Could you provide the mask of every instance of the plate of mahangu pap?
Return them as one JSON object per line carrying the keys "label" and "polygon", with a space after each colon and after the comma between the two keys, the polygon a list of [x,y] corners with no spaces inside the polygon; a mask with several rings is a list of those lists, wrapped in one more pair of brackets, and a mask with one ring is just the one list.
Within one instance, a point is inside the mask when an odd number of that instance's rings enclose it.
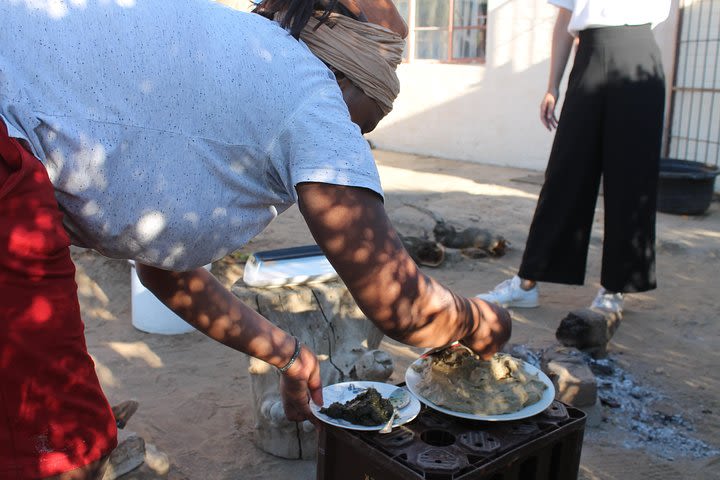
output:
{"label": "plate of mahangu pap", "polygon": [[406,385],[413,395],[429,407],[452,416],[481,421],[509,421],[530,417],[542,412],[552,404],[555,394],[553,383],[542,371],[530,364],[505,353],[497,353],[489,360],[483,360],[466,347],[457,343],[448,348],[424,354],[410,365],[406,372]]}
{"label": "plate of mahangu pap", "polygon": [[[310,407],[313,414],[322,421],[331,425],[348,429],[366,431],[381,431],[385,427],[390,429],[404,424],[414,419],[419,413],[421,406],[420,402],[405,388],[380,382],[366,381],[353,381],[329,385],[323,388],[323,394],[324,406],[318,406],[311,402]],[[388,425],[391,418],[393,418],[392,424]]]}

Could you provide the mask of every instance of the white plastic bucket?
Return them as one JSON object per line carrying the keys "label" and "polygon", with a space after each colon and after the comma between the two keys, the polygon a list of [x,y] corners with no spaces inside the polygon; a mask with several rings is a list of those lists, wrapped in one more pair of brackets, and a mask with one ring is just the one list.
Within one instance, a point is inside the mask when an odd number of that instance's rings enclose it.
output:
{"label": "white plastic bucket", "polygon": [[[161,302],[148,290],[142,285],[136,272],[134,262],[130,260],[131,268],[131,293],[132,315],[132,325],[139,330],[150,333],[170,335],[187,333],[196,330],[193,326],[186,322],[168,308]],[[209,272],[211,264],[204,266]]]}

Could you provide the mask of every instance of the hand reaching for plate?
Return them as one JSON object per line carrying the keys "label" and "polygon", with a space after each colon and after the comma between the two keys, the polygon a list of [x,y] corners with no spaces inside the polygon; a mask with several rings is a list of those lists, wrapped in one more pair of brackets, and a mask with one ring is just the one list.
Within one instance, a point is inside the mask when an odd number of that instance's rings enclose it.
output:
{"label": "hand reaching for plate", "polygon": [[315,354],[304,346],[301,347],[298,358],[287,371],[283,373],[281,377],[280,388],[283,405],[286,416],[289,421],[302,421],[307,419],[318,425],[317,420],[310,410],[309,402],[319,405],[323,404],[322,387],[319,363]]}
{"label": "hand reaching for plate", "polygon": [[483,359],[488,360],[496,353],[501,350],[511,337],[512,324],[510,314],[506,309],[495,304],[486,302],[477,298],[470,299],[474,306],[478,308],[482,314],[480,321],[469,335],[460,340],[461,343],[469,348],[479,355]]}

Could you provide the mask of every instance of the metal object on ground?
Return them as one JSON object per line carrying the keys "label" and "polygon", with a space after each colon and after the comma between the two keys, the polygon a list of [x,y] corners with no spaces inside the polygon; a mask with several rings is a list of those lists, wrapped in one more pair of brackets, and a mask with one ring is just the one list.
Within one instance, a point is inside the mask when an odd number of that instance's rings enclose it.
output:
{"label": "metal object on ground", "polygon": [[243,280],[246,285],[254,287],[275,287],[316,283],[332,280],[339,277],[321,250],[316,244],[303,246],[272,250],[252,253],[248,258],[243,273]]}

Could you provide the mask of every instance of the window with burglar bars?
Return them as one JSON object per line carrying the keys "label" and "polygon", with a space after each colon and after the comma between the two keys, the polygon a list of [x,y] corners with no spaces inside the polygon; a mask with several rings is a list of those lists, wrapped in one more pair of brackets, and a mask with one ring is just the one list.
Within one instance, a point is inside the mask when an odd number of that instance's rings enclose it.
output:
{"label": "window with burglar bars", "polygon": [[399,11],[408,25],[409,31],[404,57],[404,62],[431,61],[447,63],[484,63],[485,59],[487,8],[487,0],[394,0]]}
{"label": "window with burglar bars", "polygon": [[696,161],[715,166],[720,165],[720,61],[720,0],[684,0],[679,11],[679,22],[676,57],[669,115],[669,129],[664,150],[664,156],[673,158]]}

